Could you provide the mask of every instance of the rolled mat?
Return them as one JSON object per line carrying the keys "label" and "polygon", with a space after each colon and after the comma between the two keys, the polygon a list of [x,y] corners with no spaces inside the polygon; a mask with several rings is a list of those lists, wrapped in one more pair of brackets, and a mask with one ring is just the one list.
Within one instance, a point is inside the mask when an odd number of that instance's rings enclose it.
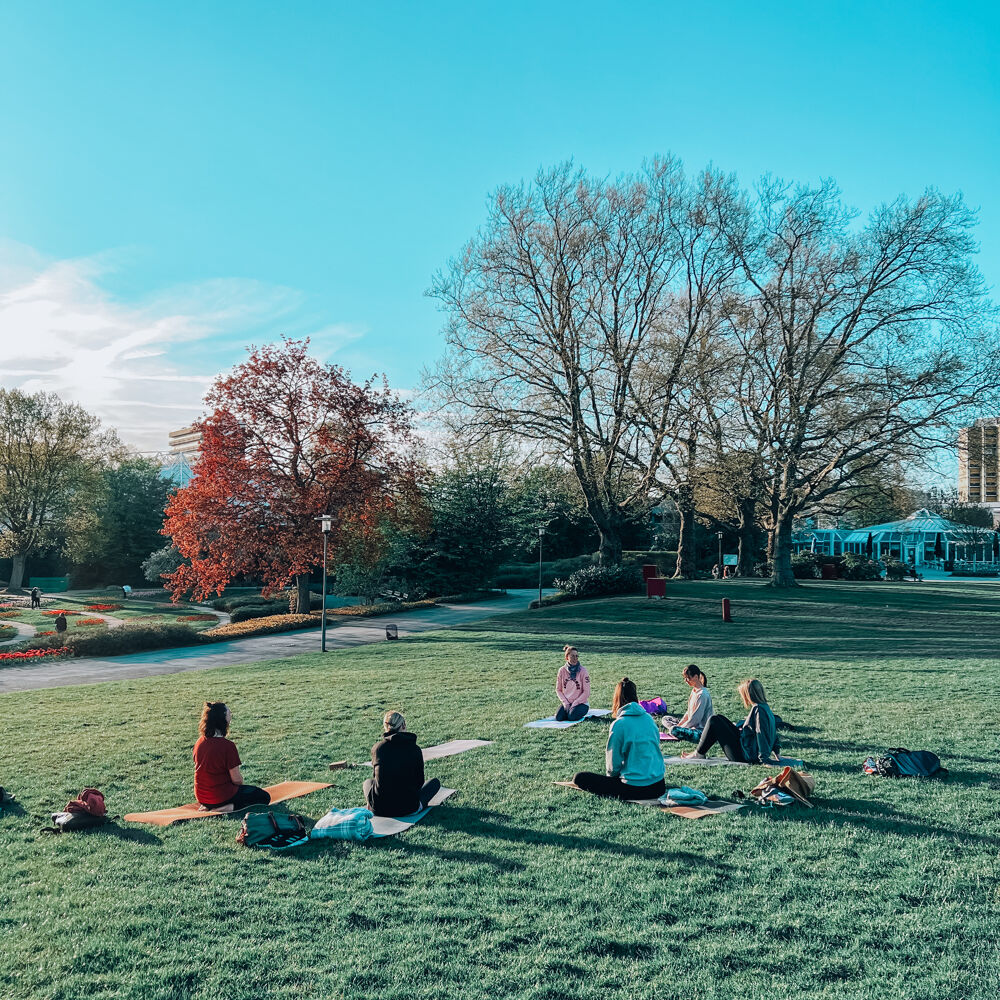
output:
{"label": "rolled mat", "polygon": [[[144,823],[159,826],[168,826],[178,822],[212,817],[237,815],[248,810],[231,811],[203,810],[197,802],[151,812],[125,814],[124,819],[131,822]],[[264,788],[270,795],[270,804],[274,804],[330,787],[330,783],[324,783],[301,781],[288,781]]]}
{"label": "rolled mat", "polygon": [[[492,745],[493,741],[473,740],[455,740],[422,749],[423,761],[428,761],[460,754],[472,749],[484,746]],[[336,770],[355,766],[347,761],[337,761],[329,765],[330,770]],[[366,761],[356,766],[369,767],[373,766],[371,761]]]}

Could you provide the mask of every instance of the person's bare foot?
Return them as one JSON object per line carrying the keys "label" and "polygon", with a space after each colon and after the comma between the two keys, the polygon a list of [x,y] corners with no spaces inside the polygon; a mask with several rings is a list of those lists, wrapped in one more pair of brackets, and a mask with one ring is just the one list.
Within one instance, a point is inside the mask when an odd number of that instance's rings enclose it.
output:
{"label": "person's bare foot", "polygon": [[700,753],[696,751],[685,753],[681,756],[686,759],[698,760],[702,760],[707,759],[705,755]]}

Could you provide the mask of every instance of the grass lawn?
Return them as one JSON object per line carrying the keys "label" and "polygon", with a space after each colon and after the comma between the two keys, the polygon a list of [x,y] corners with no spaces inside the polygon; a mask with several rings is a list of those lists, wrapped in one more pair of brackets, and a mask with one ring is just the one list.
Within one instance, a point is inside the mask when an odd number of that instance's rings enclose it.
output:
{"label": "grass lawn", "polygon": [[[151,679],[2,696],[1,783],[16,792],[20,805],[0,818],[0,998],[314,998],[674,998],[678,1000],[806,997],[986,1000],[1000,993],[997,791],[1000,588],[997,584],[816,584],[787,595],[754,583],[705,583],[671,586],[663,603],[631,598],[570,604],[342,652]],[[760,676],[776,711],[796,728],[783,734],[783,752],[804,758],[817,780],[817,808],[743,812],[692,822],[552,786],[581,768],[601,769],[607,725],[588,722],[566,731],[524,730],[521,724],[555,710],[554,676],[566,641],[576,642],[592,678],[595,705],[608,706],[614,681],[628,673],[644,698],[658,694],[683,709],[682,665],[698,661],[708,675],[717,710],[738,718],[737,681]],[[363,771],[329,772],[331,759],[365,760],[386,709],[401,708],[424,746],[454,738],[490,738],[496,745],[428,765],[428,771],[461,793],[402,836],[365,844],[322,843],[275,856],[237,846],[238,820],[212,819],[164,829],[118,825],[94,832],[56,837],[39,833],[42,818],[90,784],[105,790],[111,814],[191,801],[191,749],[204,699],[228,701],[247,780],[263,785],[289,778],[335,781],[335,788],[279,806],[317,818],[330,806],[359,805]],[[859,770],[866,753],[900,745],[937,751],[952,772],[949,782],[868,778]],[[756,784],[765,769],[687,767],[668,772],[668,780],[724,795]],[[717,604],[732,596],[734,624],[722,625]]]}

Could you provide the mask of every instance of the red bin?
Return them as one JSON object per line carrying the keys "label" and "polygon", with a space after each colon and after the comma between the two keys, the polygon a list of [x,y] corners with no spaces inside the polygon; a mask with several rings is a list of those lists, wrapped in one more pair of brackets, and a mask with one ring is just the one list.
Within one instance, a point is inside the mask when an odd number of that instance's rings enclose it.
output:
{"label": "red bin", "polygon": [[646,578],[646,584],[647,598],[665,598],[666,594],[666,578],[660,577]]}

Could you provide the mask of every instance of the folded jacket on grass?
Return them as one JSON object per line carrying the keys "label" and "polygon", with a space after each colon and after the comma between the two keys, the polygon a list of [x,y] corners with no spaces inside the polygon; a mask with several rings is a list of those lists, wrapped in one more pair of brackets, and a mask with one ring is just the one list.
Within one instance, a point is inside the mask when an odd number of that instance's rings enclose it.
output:
{"label": "folded jacket on grass", "polygon": [[[714,766],[722,765],[751,766],[745,762],[729,761],[725,756],[718,756],[703,758],[687,758],[679,756],[664,757],[665,766],[695,765]],[[804,766],[803,761],[795,759],[782,757],[777,761],[766,761],[764,766],[770,765],[777,766],[791,766],[799,769]]]}
{"label": "folded jacket on grass", "polygon": [[[168,826],[177,822],[219,816],[230,816],[247,810],[231,811],[203,810],[198,803],[190,803],[181,806],[150,812],[125,814],[124,819],[131,822],[144,823],[160,826]],[[301,781],[289,781],[265,788],[270,795],[270,804],[274,804],[330,787],[330,783],[324,783]]]}
{"label": "folded jacket on grass", "polygon": [[315,824],[309,835],[310,839],[323,839],[364,840],[373,836],[372,820],[374,814],[367,808],[337,809],[332,809]]}
{"label": "folded jacket on grass", "polygon": [[392,836],[404,831],[418,822],[425,817],[432,807],[439,805],[455,793],[456,789],[441,787],[430,801],[428,806],[410,815],[396,818],[373,816],[371,822],[374,837]]}
{"label": "folded jacket on grass", "polygon": [[[740,810],[744,803],[735,803],[724,800],[705,799],[701,804],[668,806],[662,799],[634,799],[620,800],[660,810],[687,819],[698,819],[711,815]],[[576,790],[585,791],[572,782],[555,782],[556,785]]]}
{"label": "folded jacket on grass", "polygon": [[556,721],[555,715],[524,724],[523,728],[542,728],[563,729],[576,725],[585,720],[598,717],[602,717],[610,714],[610,709],[591,709],[583,719],[572,721]]}
{"label": "folded jacket on grass", "polygon": [[[453,740],[449,742],[421,749],[424,762],[463,753],[469,750],[483,746],[492,745],[493,741],[477,740]],[[345,768],[353,766],[349,761],[339,761],[329,764],[331,770]],[[369,767],[373,766],[371,761],[366,761],[359,765]]]}

